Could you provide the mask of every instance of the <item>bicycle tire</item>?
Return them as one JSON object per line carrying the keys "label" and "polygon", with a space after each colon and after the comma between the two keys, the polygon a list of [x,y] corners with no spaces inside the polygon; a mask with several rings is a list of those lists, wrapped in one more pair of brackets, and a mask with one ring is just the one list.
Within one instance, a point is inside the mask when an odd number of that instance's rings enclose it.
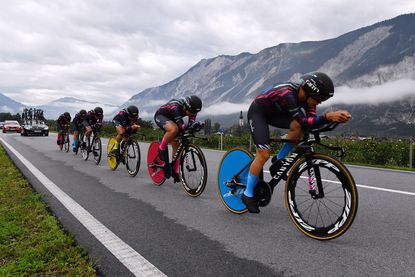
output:
{"label": "bicycle tire", "polygon": [[159,165],[162,165],[163,163],[160,159],[158,155],[158,150],[160,143],[159,141],[153,141],[150,145],[148,150],[147,159],[147,166],[150,177],[155,185],[159,186],[163,184],[164,183],[166,179],[164,175],[164,167]]}
{"label": "bicycle tire", "polygon": [[119,164],[119,163],[116,156],[112,151],[114,149],[117,142],[116,142],[115,138],[110,138],[109,142],[108,140],[107,151],[107,161],[108,165],[111,170],[116,170]]}
{"label": "bicycle tire", "polygon": [[[125,150],[126,168],[128,173],[131,177],[135,177],[138,173],[140,168],[141,156],[139,144],[135,141],[131,140],[129,144],[127,145],[127,149]],[[135,165],[131,163],[131,158],[136,158]],[[132,152],[134,156],[130,156],[131,152],[129,151],[132,149],[134,150]]]}
{"label": "bicycle tire", "polygon": [[89,152],[88,150],[90,146],[90,137],[88,137],[83,133],[82,132],[80,143],[81,143],[80,147],[81,151],[81,155],[85,162],[86,161],[87,161],[89,157]]}
{"label": "bicycle tire", "polygon": [[[318,199],[313,199],[308,191],[308,175],[305,157],[300,158],[293,166],[286,182],[285,193],[285,204],[291,219],[297,228],[308,237],[319,240],[328,240],[336,238],[344,234],[351,226],[356,216],[358,205],[358,194],[354,179],[346,167],[339,161],[333,157],[318,153],[312,153],[312,160],[315,170],[317,166],[323,183],[325,197]],[[313,209],[318,213],[315,217],[312,215]],[[331,209],[327,206],[335,204]],[[327,180],[332,178],[336,178],[336,180]],[[304,183],[301,179],[307,179]],[[319,213],[325,209],[325,213]],[[300,176],[304,173],[307,176]]]}
{"label": "bicycle tire", "polygon": [[[242,214],[248,212],[248,210],[244,204],[241,199],[244,189],[238,189],[232,193],[232,189],[230,187],[226,186],[226,182],[230,180],[250,162],[254,157],[251,153],[244,149],[240,148],[234,148],[225,153],[219,165],[218,174],[218,191],[220,200],[229,211],[236,214]],[[249,165],[239,176],[240,182],[246,184],[247,177],[249,170]]]}
{"label": "bicycle tire", "polygon": [[95,137],[94,139],[94,143],[92,147],[92,149],[94,160],[98,166],[101,160],[102,154],[102,143],[100,138],[99,137]]}
{"label": "bicycle tire", "polygon": [[66,152],[69,152],[70,146],[70,141],[69,136],[67,133],[65,137],[64,148]]}
{"label": "bicycle tire", "polygon": [[[183,188],[188,195],[193,197],[197,197],[202,194],[206,186],[207,178],[208,174],[207,169],[207,165],[206,160],[202,151],[199,147],[193,144],[188,144],[187,148],[182,150],[180,157],[180,169],[181,183]],[[197,171],[197,165],[196,156],[199,161],[199,163],[202,168],[199,180],[195,180],[195,182],[190,181],[195,178],[189,174],[195,170]],[[187,155],[190,153],[190,157]],[[194,162],[193,165],[190,163]]]}

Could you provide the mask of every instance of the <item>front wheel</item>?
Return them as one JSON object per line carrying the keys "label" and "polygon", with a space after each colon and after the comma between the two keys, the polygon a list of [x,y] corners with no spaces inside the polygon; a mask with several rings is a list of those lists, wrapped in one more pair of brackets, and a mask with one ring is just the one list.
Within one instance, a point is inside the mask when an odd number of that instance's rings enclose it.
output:
{"label": "front wheel", "polygon": [[80,137],[80,149],[82,157],[85,161],[87,161],[89,157],[90,139],[90,137],[88,137],[84,134],[81,134]]}
{"label": "front wheel", "polygon": [[291,219],[299,230],[309,237],[319,240],[328,240],[336,238],[344,234],[353,222],[357,212],[358,202],[358,194],[354,179],[345,166],[339,161],[327,155],[314,153],[312,157],[313,168],[316,176],[320,176],[323,190],[318,192],[319,197],[313,197],[309,190],[311,178],[308,173],[305,157],[301,158],[293,165],[286,183],[285,194],[285,204]]}
{"label": "front wheel", "polygon": [[68,152],[69,152],[70,146],[70,141],[68,133],[65,137],[64,146],[65,151]]}
{"label": "front wheel", "polygon": [[[233,213],[240,214],[248,212],[248,210],[241,199],[242,195],[244,192],[250,165],[254,157],[250,152],[240,148],[234,148],[227,152],[222,159],[219,166],[218,175],[218,190],[220,199],[227,209]],[[235,181],[240,184],[245,186],[240,186],[233,181]]]}
{"label": "front wheel", "polygon": [[126,151],[125,155],[126,161],[126,166],[128,174],[132,177],[135,177],[139,171],[141,159],[141,156],[139,144],[135,141],[131,140],[128,145]]}
{"label": "front wheel", "polygon": [[153,141],[150,145],[148,151],[147,162],[148,170],[150,177],[155,185],[159,186],[163,184],[164,183],[166,179],[164,173],[164,162],[160,159],[158,155],[158,151],[160,143],[157,141]]}
{"label": "front wheel", "polygon": [[187,194],[193,197],[196,197],[202,194],[206,186],[207,178],[207,166],[205,158],[202,151],[197,145],[189,144],[182,152],[180,158],[180,173],[181,181],[183,188]]}
{"label": "front wheel", "polygon": [[102,143],[100,138],[98,137],[97,136],[94,140],[92,147],[92,151],[95,163],[98,165],[100,163],[102,155]]}

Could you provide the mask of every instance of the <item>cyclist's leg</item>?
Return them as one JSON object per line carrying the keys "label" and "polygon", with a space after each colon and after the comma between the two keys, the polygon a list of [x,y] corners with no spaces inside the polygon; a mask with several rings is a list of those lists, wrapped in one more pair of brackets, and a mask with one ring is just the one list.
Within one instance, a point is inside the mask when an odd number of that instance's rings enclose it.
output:
{"label": "cyclist's leg", "polygon": [[113,125],[116,129],[117,133],[117,135],[115,139],[116,140],[116,144],[114,146],[113,151],[116,152],[118,151],[119,153],[119,146],[124,134],[125,134],[126,131],[124,126],[119,122],[117,120],[113,120]]}
{"label": "cyclist's leg", "polygon": [[250,127],[250,131],[253,139],[256,146],[256,156],[251,165],[249,171],[247,181],[247,186],[242,197],[242,200],[248,209],[252,213],[258,213],[260,212],[257,201],[254,198],[254,189],[256,185],[259,175],[265,163],[269,158],[271,152],[269,138],[269,129],[268,124],[265,117],[260,108],[255,105],[257,104],[252,104],[249,109],[248,114],[248,120]]}
{"label": "cyclist's leg", "polygon": [[[289,115],[279,114],[274,115],[276,116],[270,116],[268,119],[268,124],[280,128],[285,129],[289,129],[287,136],[287,139],[297,140],[301,140],[302,136],[302,132],[301,125],[293,118]],[[282,159],[287,156],[290,151],[295,147],[295,144],[285,142],[282,146],[279,151],[277,155],[272,158],[272,163],[274,163],[278,160]]]}
{"label": "cyclist's leg", "polygon": [[72,123],[73,139],[73,151],[76,152],[78,146],[78,142],[79,132],[78,125],[74,120]]}
{"label": "cyclist's leg", "polygon": [[[178,127],[172,120],[161,114],[156,113],[155,117],[155,121],[158,126],[163,130],[165,131],[164,135],[159,146],[159,152],[161,160],[162,160],[168,163],[169,162],[168,155],[168,143],[173,143],[175,138],[177,135],[178,131]],[[173,149],[173,154],[175,151],[175,149]]]}

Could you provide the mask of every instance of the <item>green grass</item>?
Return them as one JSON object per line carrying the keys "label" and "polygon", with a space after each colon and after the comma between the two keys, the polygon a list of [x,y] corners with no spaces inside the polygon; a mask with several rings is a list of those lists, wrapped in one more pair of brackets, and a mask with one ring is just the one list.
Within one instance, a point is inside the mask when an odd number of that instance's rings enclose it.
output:
{"label": "green grass", "polygon": [[34,191],[6,154],[4,150],[0,145],[0,276],[97,276],[93,264],[88,257],[86,251],[75,244],[74,238],[63,230],[56,218],[49,214],[46,206],[42,201],[42,196]]}

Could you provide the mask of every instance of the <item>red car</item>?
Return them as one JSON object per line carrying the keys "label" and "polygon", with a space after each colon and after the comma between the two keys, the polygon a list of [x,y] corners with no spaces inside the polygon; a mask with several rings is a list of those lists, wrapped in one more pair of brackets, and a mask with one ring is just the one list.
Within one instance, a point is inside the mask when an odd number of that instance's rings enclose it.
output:
{"label": "red car", "polygon": [[6,120],[3,127],[3,133],[12,132],[14,132],[21,133],[22,129],[22,128],[18,122],[17,121],[7,120]]}

